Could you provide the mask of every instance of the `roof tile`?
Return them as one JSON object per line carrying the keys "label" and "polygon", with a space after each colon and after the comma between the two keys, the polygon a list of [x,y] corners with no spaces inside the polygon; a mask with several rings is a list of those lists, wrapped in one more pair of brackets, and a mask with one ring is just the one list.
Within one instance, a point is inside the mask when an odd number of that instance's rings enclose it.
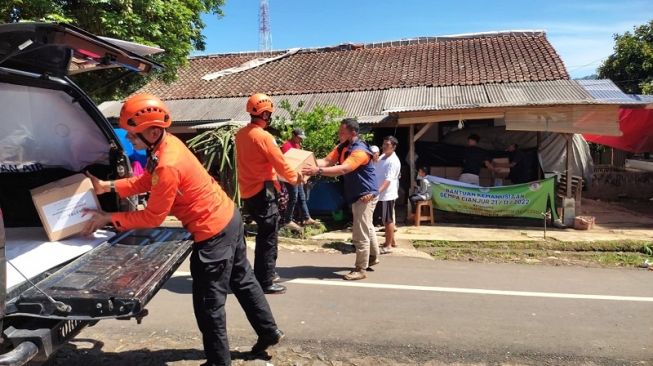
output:
{"label": "roof tile", "polygon": [[374,90],[426,86],[446,86],[557,80],[568,80],[569,76],[562,62],[543,32],[509,32],[451,37],[429,38],[380,44],[358,45],[346,45],[317,49],[308,49],[248,70],[207,81],[201,79],[204,75],[239,65],[255,58],[281,54],[284,52],[237,54],[224,54],[191,58],[187,66],[179,70],[178,80],[168,84],[157,81],[150,82],[141,90],[159,95],[163,99],[190,99],[246,96],[256,92],[263,92],[274,95]]}

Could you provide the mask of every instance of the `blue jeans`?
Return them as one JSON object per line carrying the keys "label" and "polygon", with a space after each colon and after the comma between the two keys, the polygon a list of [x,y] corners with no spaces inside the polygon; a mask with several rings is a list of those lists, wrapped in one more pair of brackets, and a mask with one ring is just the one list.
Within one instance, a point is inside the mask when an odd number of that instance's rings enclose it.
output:
{"label": "blue jeans", "polygon": [[288,192],[288,204],[283,220],[284,223],[288,223],[292,220],[295,209],[296,204],[299,203],[300,213],[300,217],[302,220],[306,220],[310,219],[310,215],[308,210],[304,188],[304,184],[302,184],[295,186],[291,184],[284,182],[284,184]]}

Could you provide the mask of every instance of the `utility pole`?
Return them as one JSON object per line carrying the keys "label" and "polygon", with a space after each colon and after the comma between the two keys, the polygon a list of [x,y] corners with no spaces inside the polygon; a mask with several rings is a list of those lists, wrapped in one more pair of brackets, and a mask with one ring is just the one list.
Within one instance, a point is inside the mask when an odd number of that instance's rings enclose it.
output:
{"label": "utility pole", "polygon": [[268,0],[260,0],[259,13],[259,51],[270,51],[272,48],[272,42],[270,30],[269,17],[269,7]]}

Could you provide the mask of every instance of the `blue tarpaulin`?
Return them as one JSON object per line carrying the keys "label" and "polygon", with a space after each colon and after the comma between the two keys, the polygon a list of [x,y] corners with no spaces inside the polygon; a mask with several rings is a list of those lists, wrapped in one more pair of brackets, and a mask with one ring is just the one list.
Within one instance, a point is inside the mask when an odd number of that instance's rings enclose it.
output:
{"label": "blue tarpaulin", "polygon": [[123,129],[119,128],[114,128],[114,130],[119,139],[120,142],[125,151],[125,153],[129,158],[131,162],[138,161],[143,167],[147,165],[146,164],[147,159],[145,150],[135,150],[132,144],[127,138],[127,131]]}

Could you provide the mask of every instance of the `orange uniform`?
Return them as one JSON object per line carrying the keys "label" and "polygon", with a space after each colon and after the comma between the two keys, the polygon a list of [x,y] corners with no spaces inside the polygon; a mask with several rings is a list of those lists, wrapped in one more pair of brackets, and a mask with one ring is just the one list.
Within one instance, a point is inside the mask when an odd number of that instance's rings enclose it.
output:
{"label": "orange uniform", "polygon": [[207,172],[198,160],[181,140],[168,133],[151,155],[158,157],[158,164],[152,173],[146,171],[142,176],[118,180],[115,183],[116,190],[121,197],[129,196],[150,191],[150,195],[147,207],[143,211],[112,213],[112,221],[115,227],[121,230],[156,227],[163,222],[168,214],[176,216],[187,230],[193,234],[195,242],[206,240],[221,232],[233,217],[235,205],[218,184]]}
{"label": "orange uniform", "polygon": [[356,150],[352,152],[349,156],[346,156],[350,148],[348,147],[343,148],[339,156],[338,151],[338,147],[336,147],[327,155],[326,159],[332,162],[339,164],[348,165],[351,170],[355,170],[359,167],[368,163],[370,159],[369,155],[365,151],[361,150]]}
{"label": "orange uniform", "polygon": [[265,181],[273,181],[277,190],[281,189],[277,180],[277,172],[285,179],[294,184],[297,179],[297,174],[286,162],[280,149],[277,145],[272,135],[263,129],[262,122],[256,122],[250,123],[238,131],[235,138],[236,148],[236,155],[240,192],[243,199],[249,198],[255,195],[263,189]]}

